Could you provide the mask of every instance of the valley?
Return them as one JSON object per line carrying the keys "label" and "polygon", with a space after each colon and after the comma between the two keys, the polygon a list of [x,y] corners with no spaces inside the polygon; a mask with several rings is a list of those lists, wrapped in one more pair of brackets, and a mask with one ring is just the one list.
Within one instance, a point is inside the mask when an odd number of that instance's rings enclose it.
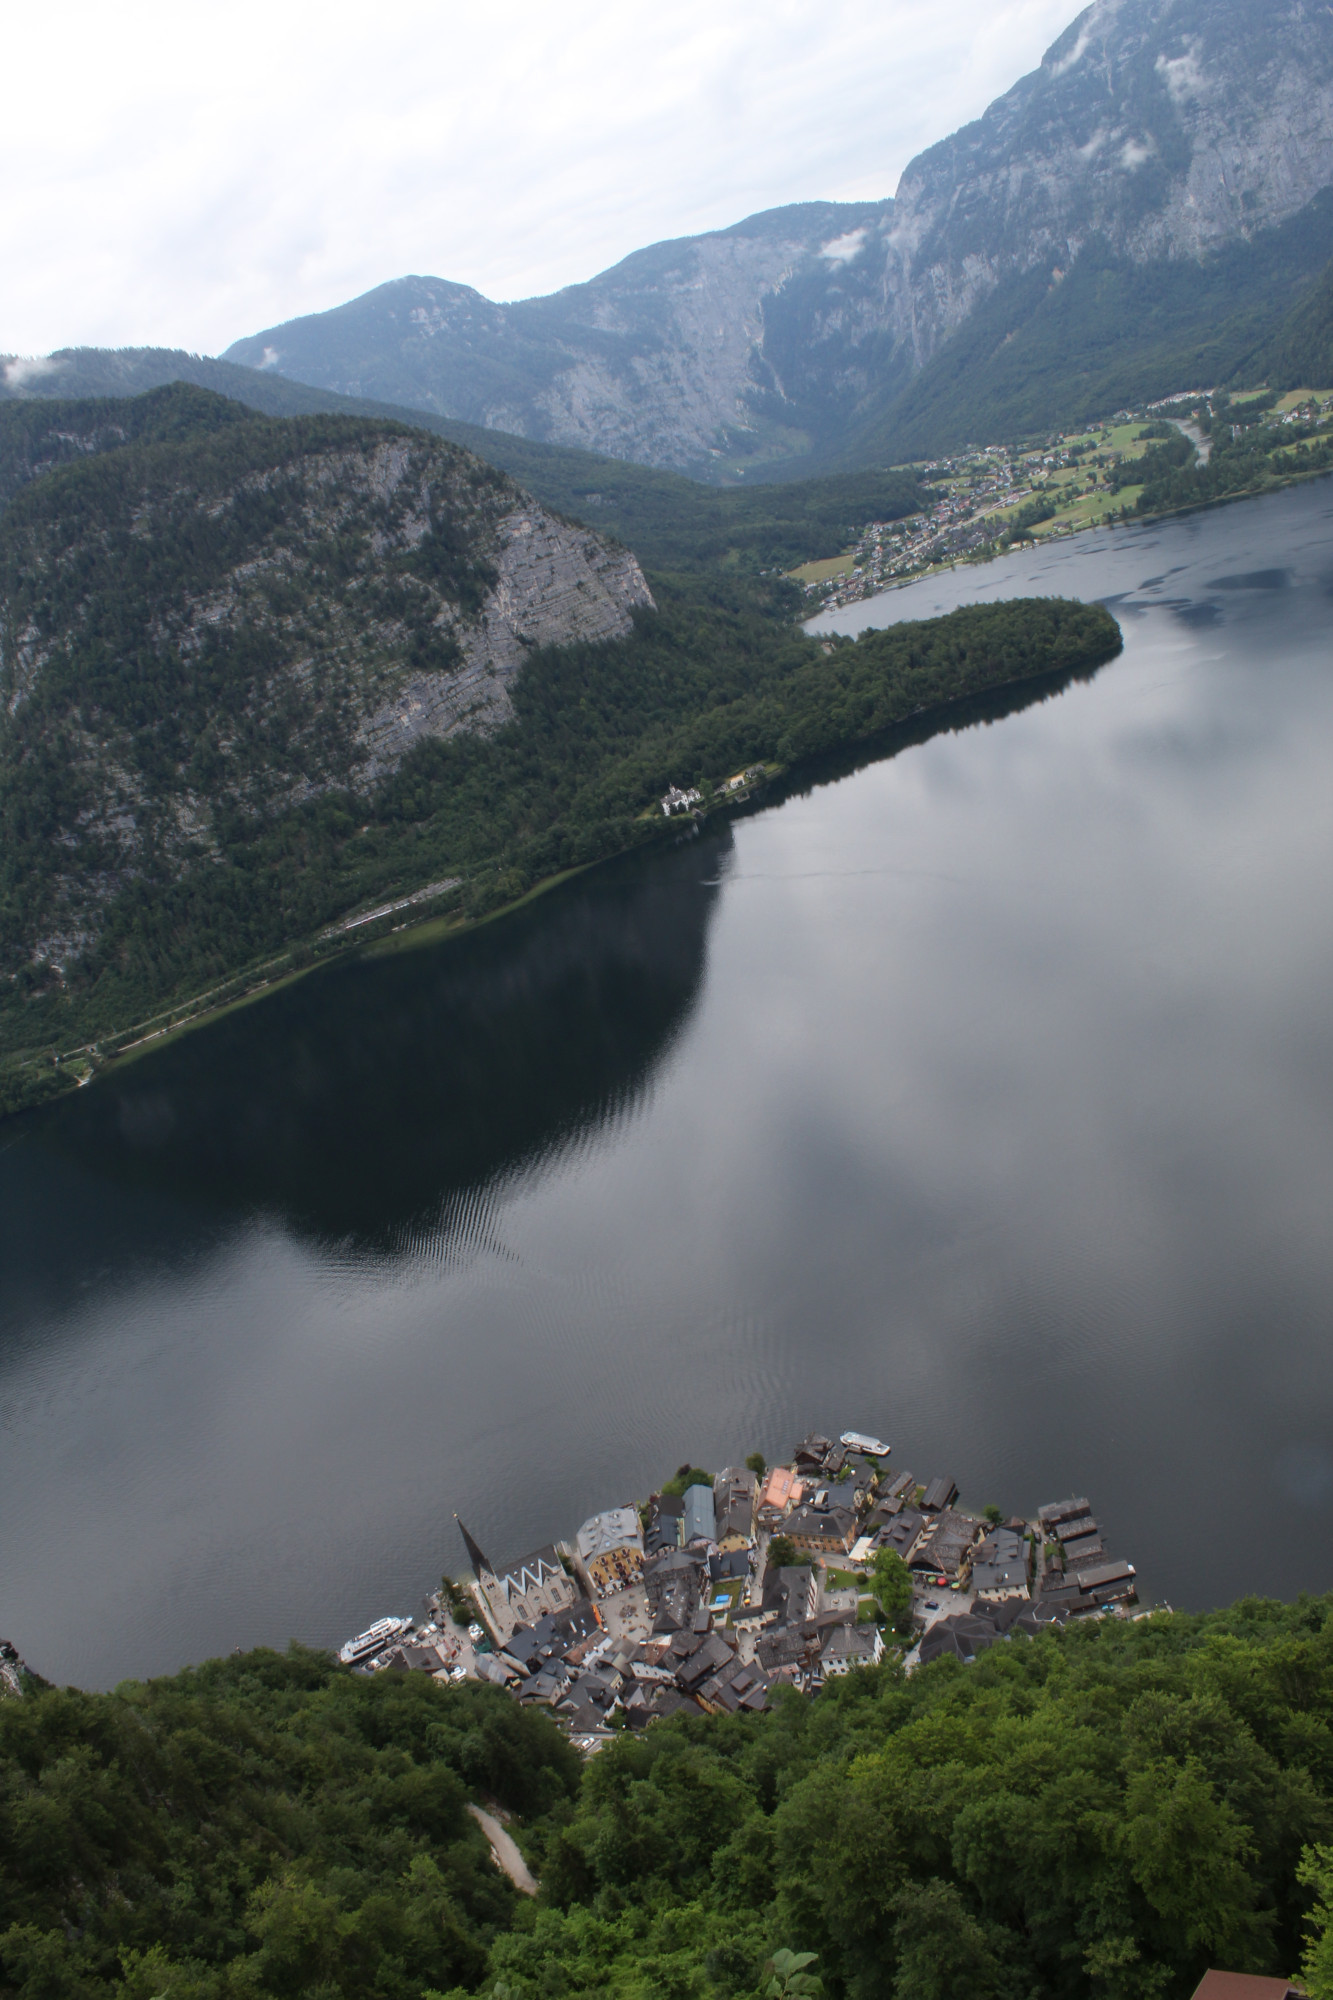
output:
{"label": "valley", "polygon": [[1333,1246],[1330,578],[1333,560],[1333,7],[1280,0],[1094,0],[1075,18],[977,0],[927,21],[788,10],[417,12],[150,18],[137,0],[118,15],[11,35],[10,315],[0,379],[0,2000],[1333,2000]]}

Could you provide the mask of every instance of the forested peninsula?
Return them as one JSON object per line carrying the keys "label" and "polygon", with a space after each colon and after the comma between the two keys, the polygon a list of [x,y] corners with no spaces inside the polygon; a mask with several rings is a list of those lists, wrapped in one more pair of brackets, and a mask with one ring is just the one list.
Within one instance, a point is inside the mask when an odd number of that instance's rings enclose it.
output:
{"label": "forested peninsula", "polygon": [[[551,1720],[487,1685],[442,1686],[425,1674],[357,1676],[320,1653],[256,1651],[106,1694],[38,1688],[0,1704],[0,1969],[15,2000],[457,2000],[479,1993],[501,2000],[717,2000],[784,1991],[775,1954],[818,1955],[786,1990],[845,2000],[1184,2000],[1209,1964],[1287,1977],[1304,1965],[1313,2000],[1333,1991],[1333,1598],[1286,1605],[1249,1598],[1224,1611],[1075,1625],[994,1646],[970,1665],[943,1658],[908,1675],[891,1662],[833,1679],[813,1701],[788,1690],[763,1713],[668,1719],[611,1743],[585,1765]],[[493,1866],[469,1803],[507,1811],[540,1893],[522,1898]]]}
{"label": "forested peninsula", "polygon": [[[799,595],[777,569],[801,543],[790,489],[775,499],[770,535],[756,495],[744,494],[744,544],[709,564],[683,532],[676,492],[635,491],[643,519],[634,551],[555,512],[467,451],[405,425],[343,417],[264,418],[181,384],[130,401],[0,411],[0,677],[0,1113],[83,1082],[102,1059],[193,1006],[217,1004],[382,933],[391,917],[346,930],[348,917],[430,890],[414,911],[474,922],[565,871],[672,832],[657,802],[669,784],[699,789],[704,809],[738,768],[790,769],[926,716],[946,725],[957,702],[1093,669],[1120,648],[1117,624],[1104,609],[1046,599],[959,611],[945,619],[821,645],[798,629]],[[820,546],[839,503],[824,481],[812,495],[809,541]],[[906,510],[916,501],[915,476],[888,475],[879,501]]]}

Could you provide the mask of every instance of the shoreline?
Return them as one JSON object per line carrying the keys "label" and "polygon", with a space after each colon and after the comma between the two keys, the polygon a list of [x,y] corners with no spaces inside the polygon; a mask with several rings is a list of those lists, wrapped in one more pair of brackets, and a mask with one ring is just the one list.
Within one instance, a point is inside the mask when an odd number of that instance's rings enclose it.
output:
{"label": "shoreline", "polygon": [[[736,818],[784,802],[786,785],[819,781],[816,774],[831,763],[875,761],[894,752],[890,745],[902,734],[905,748],[928,740],[969,709],[1048,682],[1054,684],[1083,669],[1047,668],[911,711],[883,729],[786,764],[772,760],[763,764],[764,777],[738,797],[718,793],[690,814],[666,816],[651,808],[632,823],[643,833],[614,852],[543,877],[514,899],[472,917],[445,911],[406,919],[368,937],[358,934],[361,925],[384,924],[392,914],[406,910],[420,892],[404,891],[390,909],[337,921],[319,934],[326,947],[304,965],[293,964],[294,954],[311,947],[302,940],[196,996],[97,1040],[33,1058],[33,1067],[48,1061],[57,1075],[44,1091],[0,1114],[0,1127],[44,1111],[86,1086],[160,1050],[186,1034],[264,1000],[314,974],[339,965],[448,942],[515,913],[568,881],[660,841],[690,837],[713,817]],[[1117,656],[1119,648],[1094,664],[1093,672]],[[934,725],[921,735],[922,723]],[[455,894],[452,883],[442,894]]]}
{"label": "shoreline", "polygon": [[896,1660],[908,1673],[943,1656],[968,1665],[991,1646],[1063,1627],[1070,1619],[1140,1619],[1136,1566],[1109,1554],[1086,1496],[1052,1501],[1025,1517],[963,1507],[955,1479],[892,1472],[890,1444],[849,1430],[836,1439],[812,1431],[781,1465],[769,1467],[758,1452],[714,1475],[687,1464],[644,1501],[605,1507],[567,1539],[550,1541],[505,1566],[493,1564],[455,1514],[472,1569],[466,1580],[444,1576],[422,1618],[384,1617],[341,1647],[337,1658],[354,1673],[425,1673],[440,1682],[489,1681],[521,1703],[546,1707],[586,1757],[623,1729],[640,1729],[665,1716],[763,1710],[782,1687],[811,1697],[842,1674]]}
{"label": "shoreline", "polygon": [[855,597],[829,598],[811,612],[802,611],[797,622],[804,631],[825,615],[843,611],[964,568],[984,568],[1009,556],[1070,540],[1090,532],[1147,527],[1263,498],[1321,478],[1333,478],[1333,468],[1325,466],[1309,469],[1297,468],[1279,478],[1266,477],[1261,484],[1138,514],[1110,513],[1074,524],[1061,524],[1046,534],[1031,534],[1003,546],[992,544],[977,550],[965,550],[905,575],[884,579]]}

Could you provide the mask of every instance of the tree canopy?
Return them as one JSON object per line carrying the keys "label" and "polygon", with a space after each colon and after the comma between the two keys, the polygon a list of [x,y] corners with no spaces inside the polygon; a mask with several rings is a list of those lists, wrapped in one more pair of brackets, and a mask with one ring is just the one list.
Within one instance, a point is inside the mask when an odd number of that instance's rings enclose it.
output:
{"label": "tree canopy", "polygon": [[[424,1675],[357,1677],[318,1655],[255,1653],[105,1695],[50,1690],[0,1705],[0,1991],[37,2000],[417,2000],[483,1994],[498,2000],[750,2000],[779,1977],[817,1979],[833,2000],[1186,2000],[1208,1965],[1288,1977],[1305,1961],[1315,2000],[1330,1994],[1326,1929],[1333,1906],[1333,1597],[1286,1605],[1249,1598],[1222,1612],[1091,1623],[997,1643],[971,1666],[944,1658],[908,1676],[892,1662],[843,1675],[812,1700],[783,1690],[764,1714],[679,1717],[615,1739],[583,1766],[549,1720],[489,1686],[440,1687]],[[492,1865],[466,1804],[480,1795],[506,1806],[541,1890],[519,1899]]]}

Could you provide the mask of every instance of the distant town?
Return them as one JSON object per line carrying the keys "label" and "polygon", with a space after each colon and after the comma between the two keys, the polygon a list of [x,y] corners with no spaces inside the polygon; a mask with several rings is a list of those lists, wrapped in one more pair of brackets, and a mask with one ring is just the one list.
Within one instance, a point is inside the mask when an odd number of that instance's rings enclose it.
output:
{"label": "distant town", "polygon": [[[1104,422],[1075,431],[1054,433],[1025,449],[990,444],[920,466],[939,496],[928,510],[902,521],[867,523],[855,544],[840,557],[805,564],[790,574],[804,586],[809,615],[818,610],[841,607],[962,560],[986,560],[1024,542],[1034,543],[1130,517],[1141,490],[1132,468],[1168,425],[1192,441],[1201,464],[1207,464],[1211,442],[1192,419],[1213,391],[1188,391],[1137,410],[1120,410]],[[1274,400],[1256,420],[1279,441],[1283,428],[1314,423],[1318,429],[1333,411],[1331,395],[1301,390]],[[1231,407],[1242,417],[1249,403],[1270,399],[1237,394]]]}
{"label": "distant town", "polygon": [[892,1472],[887,1442],[849,1430],[837,1438],[808,1435],[786,1464],[769,1467],[759,1453],[714,1475],[687,1465],[642,1504],[615,1505],[587,1519],[570,1542],[549,1542],[507,1565],[493,1563],[461,1520],[457,1528],[470,1565],[464,1581],[445,1578],[420,1618],[386,1617],[341,1647],[340,1658],[357,1672],[425,1672],[442,1681],[487,1680],[505,1688],[517,1701],[547,1707],[586,1755],[616,1734],[670,1715],[763,1710],[779,1686],[813,1694],[834,1677],[898,1657],[908,1670],[946,1655],[968,1664],[990,1646],[1025,1638],[1072,1618],[1138,1615],[1135,1565],[1110,1553],[1087,1498],[1072,1497],[1041,1507],[1031,1519],[963,1508],[953,1479]]}

